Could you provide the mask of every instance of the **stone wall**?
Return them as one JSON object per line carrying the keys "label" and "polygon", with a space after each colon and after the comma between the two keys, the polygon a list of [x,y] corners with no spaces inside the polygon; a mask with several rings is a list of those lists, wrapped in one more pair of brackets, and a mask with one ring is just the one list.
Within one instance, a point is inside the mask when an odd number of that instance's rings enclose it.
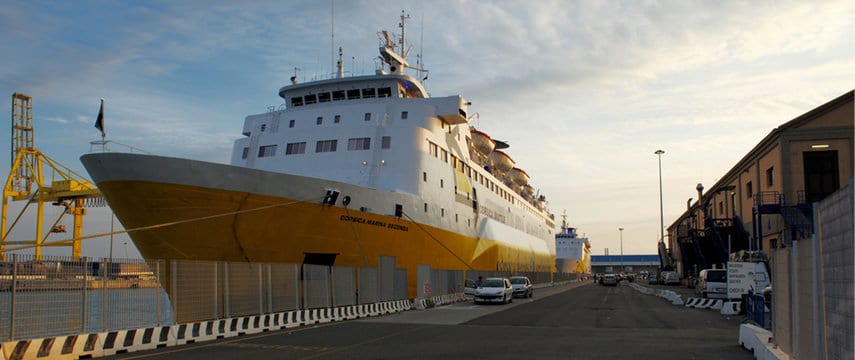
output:
{"label": "stone wall", "polygon": [[819,203],[818,236],[822,240],[820,244],[821,262],[820,269],[822,298],[824,302],[822,317],[824,317],[824,338],[820,348],[824,350],[827,359],[854,359],[853,342],[855,338],[855,330],[853,324],[855,301],[853,294],[855,271],[853,264],[855,260],[855,235],[853,235],[853,184],[851,178],[849,186],[831,195]]}

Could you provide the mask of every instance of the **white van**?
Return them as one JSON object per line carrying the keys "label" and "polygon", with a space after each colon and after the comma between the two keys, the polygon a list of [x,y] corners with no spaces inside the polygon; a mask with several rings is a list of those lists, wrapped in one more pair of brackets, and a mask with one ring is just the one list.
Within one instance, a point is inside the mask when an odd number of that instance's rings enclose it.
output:
{"label": "white van", "polygon": [[723,269],[705,269],[700,272],[696,286],[695,292],[703,298],[717,298],[724,299],[728,298],[728,293],[727,270]]}

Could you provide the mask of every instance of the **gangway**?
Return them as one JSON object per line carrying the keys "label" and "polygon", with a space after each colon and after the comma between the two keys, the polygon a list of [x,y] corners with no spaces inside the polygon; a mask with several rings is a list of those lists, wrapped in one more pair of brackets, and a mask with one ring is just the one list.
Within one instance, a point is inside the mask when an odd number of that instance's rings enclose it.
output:
{"label": "gangway", "polygon": [[[72,258],[78,259],[81,255],[81,240],[83,217],[86,213],[86,206],[104,206],[104,201],[98,189],[83,177],[44,154],[34,147],[34,129],[33,125],[31,97],[20,93],[14,93],[12,111],[12,144],[10,172],[4,188],[0,221],[0,260],[6,261],[6,245],[16,245],[31,246],[35,248],[35,260],[42,260],[42,251],[44,246],[72,246]],[[10,241],[7,237],[32,203],[37,205],[35,240]],[[74,222],[71,241],[44,243],[50,234],[65,232],[65,226],[59,223],[65,214],[73,215]],[[44,231],[44,203],[65,207],[46,234]],[[11,225],[7,228],[8,201],[27,201]],[[47,181],[46,168],[50,171],[50,182]]]}

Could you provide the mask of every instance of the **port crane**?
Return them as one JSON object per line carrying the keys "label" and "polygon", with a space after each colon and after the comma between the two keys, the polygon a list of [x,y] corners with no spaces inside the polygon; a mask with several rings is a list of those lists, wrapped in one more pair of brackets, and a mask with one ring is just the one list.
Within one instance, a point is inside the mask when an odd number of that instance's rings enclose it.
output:
{"label": "port crane", "polygon": [[[35,248],[35,260],[41,261],[43,246],[72,246],[72,258],[79,259],[81,255],[81,240],[83,217],[86,213],[86,206],[105,206],[104,200],[98,189],[83,177],[49,157],[34,147],[34,129],[32,115],[32,98],[24,94],[13,93],[11,142],[12,143],[10,172],[4,187],[0,220],[0,260],[6,261],[7,244]],[[37,204],[37,213],[35,235],[35,240],[9,241],[8,236],[31,204]],[[67,232],[65,226],[60,223],[65,214],[73,215],[72,240],[46,243],[47,238],[50,234]],[[46,234],[44,230],[44,211],[46,203],[64,208]],[[8,201],[26,201],[25,206],[7,229]]]}

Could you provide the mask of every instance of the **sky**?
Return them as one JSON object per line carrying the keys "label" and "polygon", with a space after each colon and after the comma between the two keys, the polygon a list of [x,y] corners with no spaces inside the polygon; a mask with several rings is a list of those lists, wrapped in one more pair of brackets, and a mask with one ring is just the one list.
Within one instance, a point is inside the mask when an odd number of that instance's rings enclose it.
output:
{"label": "sky", "polygon": [[[283,104],[276,92],[296,73],[302,82],[328,77],[334,67],[333,49],[343,48],[347,75],[373,73],[380,29],[397,33],[402,10],[410,16],[406,30],[412,64],[420,52],[423,66],[431,72],[425,85],[432,96],[460,95],[473,103],[469,110],[480,114],[473,126],[512,145],[506,152],[531,176],[531,184],[547,197],[549,210],[590,239],[593,254],[655,254],[660,232],[659,157],[653,153],[660,148],[664,222],[666,228],[683,212],[698,183],[711,186],[776,127],[848,91],[855,85],[855,1],[479,1],[455,0],[386,2],[382,1],[158,1],[0,2],[0,105],[10,115],[14,91],[32,96],[36,148],[85,177],[79,156],[94,150],[90,143],[101,138],[94,126],[101,98],[105,98],[105,129],[113,151],[128,151],[124,144],[155,154],[226,163],[246,117]],[[107,208],[91,208],[84,221],[84,236],[110,232],[111,214]],[[110,237],[104,236],[84,241],[83,255],[97,257],[109,255]],[[115,257],[139,257],[126,235],[118,234],[112,239]],[[10,235],[16,239],[33,239],[34,216],[26,216]],[[53,206],[44,213],[51,223],[61,212]],[[70,255],[70,248],[52,248],[46,254]],[[0,139],[11,139],[8,126],[0,126]],[[10,223],[23,204],[10,205]],[[10,164],[3,160],[0,171],[8,175]]]}

